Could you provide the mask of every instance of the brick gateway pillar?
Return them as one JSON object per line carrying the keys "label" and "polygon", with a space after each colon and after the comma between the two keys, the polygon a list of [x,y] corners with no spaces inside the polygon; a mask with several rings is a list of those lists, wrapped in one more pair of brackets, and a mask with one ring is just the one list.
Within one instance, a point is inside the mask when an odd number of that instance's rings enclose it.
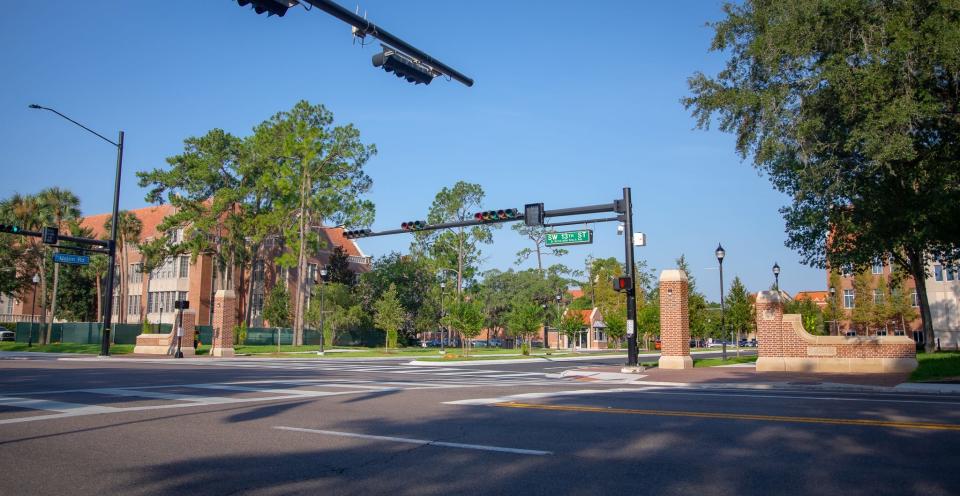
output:
{"label": "brick gateway pillar", "polygon": [[230,357],[234,356],[233,342],[233,329],[236,323],[236,296],[233,290],[218,290],[215,295],[214,300],[213,329],[212,345],[210,353],[211,357]]}
{"label": "brick gateway pillar", "polygon": [[688,281],[687,276],[682,270],[676,269],[662,270],[660,277],[660,312],[661,356],[659,360],[659,369],[689,369],[693,368],[689,345],[690,338],[688,304]]}

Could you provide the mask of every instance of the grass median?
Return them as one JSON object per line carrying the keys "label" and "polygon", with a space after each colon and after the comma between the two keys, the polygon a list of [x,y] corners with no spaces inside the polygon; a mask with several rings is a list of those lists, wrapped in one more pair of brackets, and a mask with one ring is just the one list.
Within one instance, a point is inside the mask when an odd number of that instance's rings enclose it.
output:
{"label": "grass median", "polygon": [[695,368],[712,367],[756,362],[758,356],[754,355],[753,356],[729,357],[725,361],[721,358],[710,358],[700,359],[694,358],[693,360]]}
{"label": "grass median", "polygon": [[[11,342],[2,342],[0,345],[0,351],[33,352],[64,353],[87,354],[99,354],[101,345],[97,344],[61,343],[56,343],[44,345],[34,344],[29,347],[27,343]],[[119,355],[132,353],[134,345],[114,344],[110,346],[110,354]]]}
{"label": "grass median", "polygon": [[910,381],[916,382],[939,381],[956,381],[960,382],[960,352],[951,352],[917,353],[918,368],[911,373]]}

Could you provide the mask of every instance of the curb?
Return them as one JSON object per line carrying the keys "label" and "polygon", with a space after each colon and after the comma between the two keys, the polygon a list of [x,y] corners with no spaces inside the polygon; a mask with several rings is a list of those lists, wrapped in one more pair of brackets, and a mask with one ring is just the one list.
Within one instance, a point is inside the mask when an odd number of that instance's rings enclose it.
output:
{"label": "curb", "polygon": [[534,357],[519,359],[500,359],[457,361],[427,361],[413,360],[403,365],[429,366],[469,366],[489,364],[533,363],[574,361],[583,361],[597,359],[621,359],[626,358],[626,355],[601,355],[599,356],[584,356],[562,357]]}

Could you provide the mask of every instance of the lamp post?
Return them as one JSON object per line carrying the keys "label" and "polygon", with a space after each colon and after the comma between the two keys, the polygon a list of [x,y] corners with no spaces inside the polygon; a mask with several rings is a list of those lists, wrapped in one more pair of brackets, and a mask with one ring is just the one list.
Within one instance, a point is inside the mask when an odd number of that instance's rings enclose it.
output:
{"label": "lamp post", "polygon": [[164,309],[164,305],[161,301],[159,304],[159,316],[158,329],[158,333],[162,333],[162,318]]}
{"label": "lamp post", "polygon": [[548,324],[547,307],[547,303],[545,299],[541,305],[544,314],[544,318],[543,347],[545,351],[547,350],[548,334]]}
{"label": "lamp post", "polygon": [[[557,317],[558,321],[562,319],[561,314],[561,309],[560,307],[562,296],[559,290],[556,296],[557,308]],[[559,345],[560,331],[559,326],[556,331],[557,336],[556,341],[556,349],[558,350],[560,349]]]}
{"label": "lamp post", "polygon": [[323,356],[325,352],[324,347],[325,336],[324,333],[324,308],[325,304],[324,295],[324,288],[328,272],[327,267],[325,266],[319,270],[320,278],[321,307],[320,312],[320,348],[317,354]]}
{"label": "lamp post", "polygon": [[36,320],[36,295],[37,285],[40,279],[38,274],[34,274],[32,281],[34,286],[33,295],[31,322],[30,330],[28,334],[28,347],[32,347],[32,337],[34,329],[34,324]]}
{"label": "lamp post", "polygon": [[109,266],[106,289],[107,298],[103,310],[103,330],[101,340],[100,356],[109,356],[109,350],[111,337],[113,297],[115,278],[116,250],[120,182],[124,145],[124,131],[119,131],[118,143],[109,139],[61,113],[54,109],[30,103],[29,108],[50,111],[93,134],[117,148],[117,157],[111,227],[111,235],[108,248],[109,254]]}
{"label": "lamp post", "polygon": [[775,290],[777,293],[779,299],[779,280],[780,268],[776,261],[772,268],[772,271],[775,277]]}
{"label": "lamp post", "polygon": [[715,254],[719,264],[720,293],[721,313],[721,336],[723,336],[722,360],[726,360],[726,343],[725,336],[726,338],[725,323],[725,303],[723,283],[723,265],[722,265],[725,255],[725,251],[719,242],[715,252]]}
{"label": "lamp post", "polygon": [[[836,301],[836,288],[832,286],[829,289],[830,300],[830,304],[832,304],[834,309],[840,308]],[[832,326],[838,335],[839,335],[839,331],[837,327],[837,323],[836,318],[837,316],[833,310],[831,317],[833,317],[832,322],[834,325]]]}
{"label": "lamp post", "polygon": [[442,320],[444,316],[443,298],[445,286],[445,282],[441,280],[440,285],[440,315],[438,325],[439,323],[440,333],[439,339],[440,343],[440,353],[444,354],[445,350],[444,337],[444,328]]}

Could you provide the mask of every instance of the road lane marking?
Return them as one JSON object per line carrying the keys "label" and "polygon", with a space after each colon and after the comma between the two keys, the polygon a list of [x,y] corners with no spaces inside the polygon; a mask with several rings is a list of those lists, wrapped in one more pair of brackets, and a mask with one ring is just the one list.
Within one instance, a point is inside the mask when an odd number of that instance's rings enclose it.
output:
{"label": "road lane marking", "polygon": [[484,445],[470,444],[418,439],[363,434],[335,431],[302,428],[283,426],[275,426],[274,428],[280,430],[309,433],[364,439],[380,441],[386,441],[422,445],[437,446],[499,452],[539,456],[552,455],[551,451],[534,450]]}
{"label": "road lane marking", "polygon": [[886,427],[906,429],[941,430],[948,431],[960,431],[960,424],[948,424],[858,419],[800,417],[748,414],[662,410],[654,410],[562,405],[550,405],[510,402],[492,404],[496,407],[539,410],[617,414],[625,414],[658,416],[703,418],[733,420],[748,420],[778,422],[865,426]]}
{"label": "road lane marking", "polygon": [[47,400],[29,398],[9,397],[0,397],[0,406],[9,406],[27,409],[51,411],[76,415],[80,415],[102,413],[111,413],[121,410],[117,408],[106,406],[102,406]]}

